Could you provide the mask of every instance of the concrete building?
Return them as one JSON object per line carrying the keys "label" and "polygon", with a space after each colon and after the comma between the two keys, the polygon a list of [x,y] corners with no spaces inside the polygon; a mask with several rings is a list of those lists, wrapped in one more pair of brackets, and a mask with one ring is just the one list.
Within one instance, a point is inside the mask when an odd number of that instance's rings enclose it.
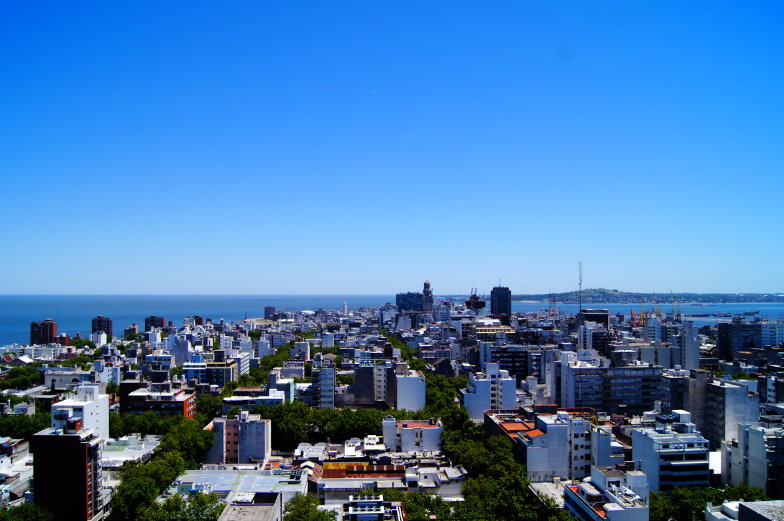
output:
{"label": "concrete building", "polygon": [[65,428],[66,422],[79,419],[83,430],[92,430],[99,437],[105,440],[109,438],[109,396],[105,394],[100,394],[100,384],[83,384],[76,388],[76,396],[59,402],[52,405],[52,429],[61,430]]}
{"label": "concrete building", "polygon": [[335,408],[335,390],[336,368],[330,359],[322,357],[321,353],[317,353],[313,360],[312,379],[313,406],[321,409],[331,408]]}
{"label": "concrete building", "polygon": [[395,452],[411,452],[440,451],[440,439],[443,427],[439,419],[421,420],[407,420],[397,421],[393,416],[387,416],[382,423],[382,428],[384,444],[387,450]]}
{"label": "concrete building", "polygon": [[535,429],[518,433],[518,442],[521,444],[529,480],[533,482],[551,481],[556,478],[564,479],[582,479],[590,474],[591,456],[591,445],[590,441],[591,423],[589,419],[572,415],[564,411],[560,411],[555,414],[540,414],[536,416]]}
{"label": "concrete building", "polygon": [[233,359],[219,361],[207,362],[206,371],[206,375],[207,383],[221,387],[223,387],[228,383],[237,380],[239,376],[237,364]]}
{"label": "concrete building", "polygon": [[58,342],[57,341],[57,322],[50,319],[47,319],[41,322],[32,322],[30,325],[30,345],[44,345]]}
{"label": "concrete building", "polygon": [[98,385],[88,385],[77,388],[77,398],[63,401],[53,406],[51,428],[42,431],[33,436],[32,449],[35,454],[33,472],[35,504],[53,513],[55,521],[89,521],[103,515],[107,499],[104,495],[101,462],[101,447],[108,434],[108,396],[99,394]]}
{"label": "concrete building", "polygon": [[721,380],[715,379],[707,383],[705,393],[705,405],[704,426],[701,426],[700,431],[710,443],[711,451],[720,449],[722,441],[729,439],[738,439],[738,425],[756,423],[759,419],[759,398],[757,394],[748,392],[747,387],[728,380]]}
{"label": "concrete building", "polygon": [[725,485],[737,486],[743,483],[762,489],[767,496],[776,499],[784,499],[784,427],[780,424],[775,425],[763,423],[739,425],[737,437],[722,442],[721,448],[722,456],[722,480]]}
{"label": "concrete building", "polygon": [[590,482],[570,484],[564,487],[564,506],[580,521],[649,521],[649,488],[646,475],[642,472],[636,471],[624,471],[614,467],[604,467],[592,466],[590,474],[591,478]]}
{"label": "concrete building", "polygon": [[207,362],[187,362],[182,365],[182,374],[183,378],[186,382],[196,378],[201,383],[207,383]]}
{"label": "concrete building", "polygon": [[262,418],[258,415],[252,415],[245,411],[241,411],[239,417],[229,418],[223,417],[214,419],[212,423],[212,429],[215,440],[207,455],[206,462],[212,464],[227,464],[258,463],[262,469],[266,464],[271,453],[271,420]]}
{"label": "concrete building", "polygon": [[[147,411],[151,411],[161,414],[172,414],[181,415],[186,418],[193,418],[195,414],[195,408],[196,396],[191,391],[184,389],[172,389],[170,382],[161,384],[153,384],[149,389],[145,386],[129,392],[124,400],[123,411],[133,414],[141,414]],[[121,382],[121,394],[123,385],[127,382]]]}
{"label": "concrete building", "polygon": [[659,366],[632,361],[620,367],[611,367],[606,360],[590,361],[576,360],[576,353],[562,352],[561,369],[561,387],[560,406],[565,408],[588,407],[612,413],[640,414],[653,408],[654,402],[661,399],[661,389],[660,378],[664,369]]}
{"label": "concrete building", "polygon": [[510,289],[507,287],[496,286],[491,291],[491,316],[499,319],[508,326],[511,315],[511,307],[512,297]]}
{"label": "concrete building", "polygon": [[734,317],[731,323],[719,322],[718,327],[717,345],[719,357],[724,360],[734,360],[739,351],[746,351],[762,347],[762,330],[761,323],[757,322],[750,323],[745,321],[742,317]]}
{"label": "concrete building", "polygon": [[149,332],[156,328],[160,329],[166,326],[166,322],[164,317],[158,317],[154,315],[145,318],[145,322],[144,329],[145,332]]}
{"label": "concrete building", "polygon": [[513,409],[517,407],[516,392],[516,380],[509,375],[508,371],[501,370],[498,363],[488,363],[485,372],[469,375],[468,387],[460,391],[461,404],[466,407],[469,415],[474,421],[484,421],[484,411],[490,409]]}
{"label": "concrete building", "polygon": [[708,486],[710,475],[708,456],[708,441],[696,429],[689,412],[676,410],[670,415],[661,415],[656,418],[656,428],[640,428],[632,430],[632,457],[637,468],[647,474],[651,491],[671,492],[675,486]]}
{"label": "concrete building", "polygon": [[394,408],[400,410],[417,411],[425,408],[425,376],[420,372],[409,369],[408,365],[404,363],[398,363],[387,369],[387,389],[388,397],[387,401]]}
{"label": "concrete building", "polygon": [[99,332],[103,332],[107,335],[108,339],[111,339],[113,335],[113,322],[111,318],[100,315],[92,319],[91,333],[94,334]]}
{"label": "concrete building", "polygon": [[295,342],[293,346],[290,350],[290,359],[295,360],[301,360],[306,362],[311,360],[310,343],[307,341],[302,341],[300,342]]}

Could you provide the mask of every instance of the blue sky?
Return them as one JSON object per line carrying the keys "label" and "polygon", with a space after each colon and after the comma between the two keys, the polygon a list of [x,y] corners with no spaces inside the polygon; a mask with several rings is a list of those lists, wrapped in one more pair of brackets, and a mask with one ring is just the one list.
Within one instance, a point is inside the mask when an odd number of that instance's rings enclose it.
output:
{"label": "blue sky", "polygon": [[784,5],[780,2],[485,2],[213,2],[6,2],[0,5],[0,211],[5,239],[0,259],[0,293],[195,293],[199,294],[382,293],[417,289],[429,278],[436,293],[486,292],[500,280],[517,292],[567,291],[576,287],[578,259],[583,261],[585,286],[641,291],[784,291],[781,196],[784,183]]}

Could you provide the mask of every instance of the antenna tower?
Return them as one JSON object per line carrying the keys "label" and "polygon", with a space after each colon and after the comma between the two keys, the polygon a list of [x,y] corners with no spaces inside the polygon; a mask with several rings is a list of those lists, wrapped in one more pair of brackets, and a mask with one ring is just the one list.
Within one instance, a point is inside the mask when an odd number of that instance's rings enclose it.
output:
{"label": "antenna tower", "polygon": [[583,273],[582,262],[578,260],[579,282],[579,310],[581,314],[582,308],[582,293]]}

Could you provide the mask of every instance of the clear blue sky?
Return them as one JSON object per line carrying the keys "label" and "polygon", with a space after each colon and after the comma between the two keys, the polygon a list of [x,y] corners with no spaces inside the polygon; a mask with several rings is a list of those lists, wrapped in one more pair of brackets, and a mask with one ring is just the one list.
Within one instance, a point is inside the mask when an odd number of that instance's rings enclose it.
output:
{"label": "clear blue sky", "polygon": [[376,293],[419,289],[428,278],[437,294],[467,292],[472,285],[485,293],[500,280],[518,293],[576,289],[578,259],[585,265],[584,286],[646,291],[784,291],[784,213],[784,2],[765,2],[183,2],[5,2],[0,5],[0,213],[4,237],[0,263],[0,293]]}

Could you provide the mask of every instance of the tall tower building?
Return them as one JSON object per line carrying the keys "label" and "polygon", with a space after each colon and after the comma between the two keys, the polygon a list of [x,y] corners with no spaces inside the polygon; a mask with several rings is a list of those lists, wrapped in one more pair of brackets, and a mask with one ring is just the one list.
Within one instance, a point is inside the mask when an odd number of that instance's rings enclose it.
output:
{"label": "tall tower building", "polygon": [[426,313],[432,313],[434,309],[434,305],[433,294],[430,283],[431,282],[425,280],[422,295],[422,311]]}
{"label": "tall tower building", "polygon": [[92,319],[92,333],[103,332],[105,333],[110,341],[113,336],[113,322],[111,318],[105,317],[100,315]]}
{"label": "tall tower building", "polygon": [[89,521],[102,515],[106,501],[103,492],[103,480],[100,462],[102,446],[108,434],[108,395],[100,395],[98,384],[87,384],[77,388],[77,398],[64,400],[53,406],[52,411],[51,427],[34,435],[32,439],[32,449],[35,454],[33,474],[35,504],[51,512],[55,521]]}
{"label": "tall tower building", "polygon": [[491,317],[500,318],[502,322],[508,324],[511,313],[511,290],[507,287],[496,286],[491,290]]}
{"label": "tall tower building", "polygon": [[166,326],[165,317],[158,317],[154,315],[145,318],[145,332],[149,332],[154,328],[162,328]]}
{"label": "tall tower building", "polygon": [[57,323],[51,319],[47,319],[42,322],[32,322],[30,326],[30,344],[37,345],[48,344],[57,342]]}

